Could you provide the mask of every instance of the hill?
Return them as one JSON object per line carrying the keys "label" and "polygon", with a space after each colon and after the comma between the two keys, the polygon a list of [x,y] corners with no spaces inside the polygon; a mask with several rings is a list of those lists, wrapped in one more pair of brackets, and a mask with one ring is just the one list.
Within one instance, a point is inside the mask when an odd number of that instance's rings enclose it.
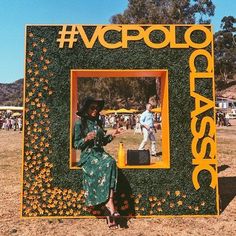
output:
{"label": "hill", "polygon": [[[0,83],[0,105],[11,106],[23,106],[23,79],[19,79],[13,83]],[[219,96],[227,98],[236,99],[236,76],[235,76],[233,81],[226,86],[217,86],[216,96]],[[118,99],[115,101],[119,108],[120,107],[124,107],[126,106],[122,103],[125,103],[125,101],[121,101]],[[139,108],[132,100],[131,102],[132,106]]]}
{"label": "hill", "polygon": [[0,83],[0,105],[11,106],[23,106],[23,79],[19,79],[13,83]]}

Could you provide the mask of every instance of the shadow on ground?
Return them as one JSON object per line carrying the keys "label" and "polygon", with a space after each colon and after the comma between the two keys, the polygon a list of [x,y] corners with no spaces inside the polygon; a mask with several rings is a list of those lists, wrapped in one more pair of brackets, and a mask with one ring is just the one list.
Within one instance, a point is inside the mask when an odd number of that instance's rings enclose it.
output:
{"label": "shadow on ground", "polygon": [[236,195],[236,177],[219,177],[219,185],[220,203],[220,209],[221,213],[224,211],[229,204],[234,198]]}

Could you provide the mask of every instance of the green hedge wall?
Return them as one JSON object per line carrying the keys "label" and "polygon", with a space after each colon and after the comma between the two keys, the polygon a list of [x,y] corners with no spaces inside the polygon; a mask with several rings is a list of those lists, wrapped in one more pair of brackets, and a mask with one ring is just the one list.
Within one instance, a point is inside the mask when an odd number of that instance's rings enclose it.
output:
{"label": "green hedge wall", "polygon": [[[210,215],[217,214],[216,190],[209,187],[211,177],[208,172],[202,171],[198,178],[202,188],[196,191],[193,185],[192,178],[193,167],[192,162],[191,142],[193,137],[190,130],[191,112],[194,108],[194,100],[190,97],[189,66],[189,58],[194,49],[190,48],[184,49],[174,49],[167,47],[160,49],[153,49],[147,46],[141,41],[130,42],[127,49],[106,49],[97,42],[92,49],[88,49],[81,43],[75,43],[73,48],[65,47],[59,50],[57,39],[62,26],[28,26],[26,32],[25,121],[24,129],[25,135],[24,149],[23,196],[22,215],[26,217],[34,216],[41,217],[45,216],[74,217],[97,215],[101,214],[100,209],[94,209],[91,213],[84,205],[81,170],[73,170],[69,168],[70,135],[70,69],[167,69],[169,76],[169,112],[170,134],[170,169],[123,169],[119,170],[118,190],[116,202],[122,215],[144,216],[155,215]],[[212,99],[212,83],[198,80],[197,91],[207,97]],[[196,62],[198,70],[204,71],[206,67],[206,61],[203,57]],[[107,40],[113,40],[117,41],[120,37],[118,33],[112,31],[106,34]],[[178,28],[178,42],[183,41],[183,34],[187,27]],[[205,36],[198,32],[193,35],[195,42],[201,42]],[[91,36],[94,30],[93,25],[86,28],[86,33]],[[213,113],[209,111],[203,114],[213,117]],[[161,40],[162,35],[151,35]],[[211,47],[206,48],[211,53]]]}

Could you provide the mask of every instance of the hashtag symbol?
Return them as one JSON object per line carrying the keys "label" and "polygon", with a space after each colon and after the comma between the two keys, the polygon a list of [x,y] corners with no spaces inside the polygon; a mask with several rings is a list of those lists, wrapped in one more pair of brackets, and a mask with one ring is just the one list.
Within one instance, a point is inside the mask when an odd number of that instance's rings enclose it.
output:
{"label": "hashtag symbol", "polygon": [[[65,43],[69,43],[69,48],[73,48],[74,43],[77,41],[76,35],[78,35],[78,33],[77,26],[74,25],[70,26],[64,25],[61,31],[59,31],[59,39],[58,37],[57,42],[59,42],[59,48],[63,48]],[[68,31],[69,26],[70,28]]]}

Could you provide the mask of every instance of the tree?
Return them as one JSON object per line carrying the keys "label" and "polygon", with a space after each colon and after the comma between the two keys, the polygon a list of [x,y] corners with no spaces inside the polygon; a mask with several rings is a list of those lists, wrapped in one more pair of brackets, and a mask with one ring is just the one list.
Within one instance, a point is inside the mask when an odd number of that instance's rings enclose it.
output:
{"label": "tree", "polygon": [[235,31],[236,33],[236,27],[235,29],[234,25],[236,22],[236,18],[232,16],[226,16],[220,21],[222,22],[221,26],[221,30],[215,33],[214,37],[215,45],[215,65],[216,83],[218,89],[229,86],[232,82],[234,83],[235,81],[230,81],[234,78],[233,77],[236,72],[236,36]]}
{"label": "tree", "polygon": [[197,23],[209,23],[210,21],[209,17],[214,16],[215,7],[211,0],[177,0],[179,1],[173,0],[128,0],[129,2],[128,7],[123,14],[118,14],[111,17],[111,22],[115,24],[171,24],[173,23],[178,24],[182,24],[186,23],[190,24]]}

